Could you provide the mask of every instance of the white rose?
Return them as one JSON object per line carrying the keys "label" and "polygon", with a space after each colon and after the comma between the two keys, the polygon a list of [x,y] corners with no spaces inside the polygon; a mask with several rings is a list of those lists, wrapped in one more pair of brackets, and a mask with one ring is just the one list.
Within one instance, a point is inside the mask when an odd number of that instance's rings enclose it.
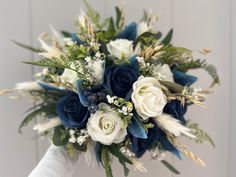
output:
{"label": "white rose", "polygon": [[122,128],[122,120],[119,116],[117,112],[113,110],[110,106],[104,103],[100,103],[99,105],[99,109],[95,114],[91,114],[91,115],[88,121],[87,127],[88,133],[94,141],[100,142],[101,143],[105,145],[109,145],[113,143],[118,143],[122,142],[127,134],[127,130]]}
{"label": "white rose", "polygon": [[154,70],[155,76],[158,80],[162,80],[172,82],[174,82],[173,75],[173,73],[172,73],[170,68],[168,64],[163,64],[165,65],[159,65],[155,66],[153,72]]}
{"label": "white rose", "polygon": [[102,84],[103,82],[103,78],[105,66],[105,61],[103,60],[90,60],[92,61],[88,62],[88,67],[90,71],[92,78],[93,76],[93,81],[97,84]]}
{"label": "white rose", "polygon": [[65,68],[64,71],[60,77],[60,78],[62,81],[66,81],[66,82],[70,83],[75,86],[78,79],[78,73],[72,70]]}
{"label": "white rose", "polygon": [[163,109],[167,102],[166,97],[160,88],[161,88],[161,86],[157,79],[152,77],[146,77],[140,76],[138,80],[133,84],[133,87],[132,100],[136,109],[137,113],[145,120],[149,118],[150,117],[155,117],[161,115],[163,111]]}
{"label": "white rose", "polygon": [[147,22],[143,21],[139,23],[137,28],[137,32],[138,36],[146,32],[150,31],[152,27],[150,25],[149,26]]}
{"label": "white rose", "polygon": [[127,59],[131,57],[133,53],[133,42],[125,39],[116,39],[115,41],[111,41],[107,44],[107,48],[110,54],[118,58],[119,59]]}
{"label": "white rose", "polygon": [[[61,80],[72,84],[72,85],[76,86],[76,82],[79,80],[78,73],[75,71],[73,71],[77,69],[76,66],[76,65],[80,65],[82,64],[78,61],[74,61],[76,62],[71,62],[70,64],[70,68],[72,69],[69,69],[65,68],[64,71],[60,77]],[[81,73],[82,71],[83,70],[79,70],[77,71]]]}

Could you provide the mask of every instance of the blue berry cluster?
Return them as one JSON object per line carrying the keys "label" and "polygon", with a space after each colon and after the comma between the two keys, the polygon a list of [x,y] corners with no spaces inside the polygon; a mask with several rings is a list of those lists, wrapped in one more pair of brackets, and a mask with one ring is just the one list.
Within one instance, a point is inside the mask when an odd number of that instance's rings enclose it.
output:
{"label": "blue berry cluster", "polygon": [[106,99],[106,93],[104,91],[100,91],[95,93],[94,92],[90,90],[86,90],[85,92],[84,90],[84,94],[87,98],[88,104],[88,111],[92,114],[93,114],[99,109],[98,105],[100,102],[104,102]]}

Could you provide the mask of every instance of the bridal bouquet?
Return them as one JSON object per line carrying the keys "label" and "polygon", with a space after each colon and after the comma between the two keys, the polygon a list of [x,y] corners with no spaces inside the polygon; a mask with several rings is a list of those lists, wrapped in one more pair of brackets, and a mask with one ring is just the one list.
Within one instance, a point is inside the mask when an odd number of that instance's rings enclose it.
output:
{"label": "bridal bouquet", "polygon": [[[107,177],[112,177],[112,171],[111,164],[113,157],[116,157],[124,168],[124,173],[126,177],[129,171],[128,166],[132,165],[134,169],[143,172],[147,171],[140,159],[148,151],[152,159],[157,159],[170,170],[179,175],[178,170],[165,160],[165,155],[168,151],[180,159],[182,154],[198,164],[204,166],[204,162],[179,141],[179,137],[183,136],[197,143],[209,142],[214,146],[213,142],[209,136],[194,123],[187,121],[184,116],[187,111],[188,106],[193,105],[204,106],[205,95],[211,92],[214,85],[220,83],[215,67],[200,59],[195,59],[194,52],[188,49],[171,45],[172,30],[163,37],[161,32],[152,30],[157,18],[147,11],[139,23],[134,22],[126,25],[124,11],[116,6],[116,18],[111,17],[103,20],[98,13],[85,0],[86,12],[81,13],[76,22],[76,33],[71,33],[64,31],[60,33],[51,27],[52,35],[45,33],[41,34],[38,39],[42,46],[39,50],[21,43],[16,44],[38,53],[41,59],[34,61],[27,61],[23,63],[43,67],[42,72],[35,74],[35,81],[20,83],[13,90],[1,90],[1,95],[17,91],[24,97],[33,101],[35,105],[27,111],[27,115],[19,127],[19,131],[36,118],[40,123],[33,127],[41,135],[48,136],[56,146],[64,146],[71,157],[78,150],[90,165],[95,160],[104,167]],[[192,84],[197,81],[197,77],[186,73],[192,69],[204,69],[214,80],[208,89],[193,88]],[[201,49],[199,54],[204,55],[211,51],[207,49]]]}

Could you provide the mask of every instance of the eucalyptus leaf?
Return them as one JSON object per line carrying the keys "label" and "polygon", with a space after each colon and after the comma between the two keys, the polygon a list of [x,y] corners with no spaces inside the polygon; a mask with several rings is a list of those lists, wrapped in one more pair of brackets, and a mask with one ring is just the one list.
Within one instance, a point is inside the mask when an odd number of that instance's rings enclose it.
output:
{"label": "eucalyptus leaf", "polygon": [[109,148],[110,152],[120,160],[130,164],[132,164],[132,163],[127,157],[123,155],[117,147],[117,146],[113,144],[109,146]]}
{"label": "eucalyptus leaf", "polygon": [[109,147],[104,145],[102,145],[101,148],[101,158],[102,164],[105,170],[106,176],[107,177],[113,177],[111,166],[111,162],[109,156]]}
{"label": "eucalyptus leaf", "polygon": [[179,171],[168,162],[164,160],[162,160],[161,163],[165,166],[172,172],[179,175],[181,173]]}
{"label": "eucalyptus leaf", "polygon": [[182,92],[184,88],[182,85],[172,82],[159,80],[159,82],[170,90],[178,93],[182,93]]}
{"label": "eucalyptus leaf", "polygon": [[122,13],[122,11],[118,8],[120,7],[115,7],[116,13],[116,26],[117,28],[121,27],[119,26],[120,24]]}
{"label": "eucalyptus leaf", "polygon": [[32,46],[21,43],[13,40],[14,43],[19,46],[23,48],[31,51],[34,52],[38,53],[43,52],[43,50],[36,48],[32,47]]}
{"label": "eucalyptus leaf", "polygon": [[71,33],[67,31],[63,30],[61,30],[61,34],[65,37],[67,37],[65,38],[71,37]]}
{"label": "eucalyptus leaf", "polygon": [[109,18],[108,22],[108,26],[106,31],[103,31],[101,30],[96,33],[97,38],[101,41],[106,43],[109,42],[109,41],[114,39],[116,34],[116,30],[113,18],[111,18],[113,17]]}
{"label": "eucalyptus leaf", "polygon": [[109,148],[110,152],[119,159],[119,162],[123,165],[124,171],[124,175],[127,176],[129,172],[129,170],[126,165],[126,163],[132,164],[132,163],[127,157],[123,155],[117,147],[117,146],[113,144],[114,145],[110,145]]}
{"label": "eucalyptus leaf", "polygon": [[116,32],[114,21],[112,17],[109,19],[109,24],[107,32],[111,35],[109,36],[114,36]]}
{"label": "eucalyptus leaf", "polygon": [[66,127],[60,126],[56,127],[54,130],[53,137],[52,141],[53,139],[53,144],[57,146],[63,146],[67,144],[68,142],[69,135],[66,129],[64,128]]}
{"label": "eucalyptus leaf", "polygon": [[161,44],[165,45],[169,45],[172,39],[173,35],[173,29],[171,29],[166,36],[161,42]]}
{"label": "eucalyptus leaf", "polygon": [[120,161],[120,162],[123,166],[124,172],[124,176],[126,176],[127,177],[129,173],[129,171],[128,167],[127,167],[125,162],[124,161]]}

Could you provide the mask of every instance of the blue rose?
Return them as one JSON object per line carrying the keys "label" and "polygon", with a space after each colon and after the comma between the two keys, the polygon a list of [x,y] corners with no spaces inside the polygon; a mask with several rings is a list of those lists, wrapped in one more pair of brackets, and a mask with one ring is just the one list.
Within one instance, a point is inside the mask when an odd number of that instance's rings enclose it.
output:
{"label": "blue rose", "polygon": [[172,69],[173,77],[174,77],[174,81],[179,84],[185,86],[189,86],[193,84],[193,83],[197,81],[197,77],[193,76],[177,70],[176,69]]}
{"label": "blue rose", "polygon": [[76,33],[72,33],[70,37],[72,40],[74,42],[78,45],[82,45],[86,43],[80,39]]}
{"label": "blue rose", "polygon": [[166,136],[165,132],[162,131],[156,124],[153,120],[150,121],[154,126],[155,127],[148,129],[147,139],[137,138],[131,135],[131,137],[130,135],[132,146],[131,144],[131,149],[134,154],[135,152],[136,157],[140,158],[141,157],[142,157],[147,150],[152,148],[157,142],[160,142],[161,145],[164,150],[169,151],[174,154],[179,158],[181,158],[180,155],[179,151],[170,143]]}
{"label": "blue rose", "polygon": [[110,65],[105,68],[104,81],[104,86],[109,90],[115,95],[119,97],[125,98],[125,99],[129,100],[130,98],[131,93],[133,84],[138,78],[139,77],[138,60],[137,62],[136,57],[133,57],[130,61],[130,63],[128,64],[124,64],[118,65],[114,64]]}
{"label": "blue rose", "polygon": [[125,39],[133,41],[136,39],[137,35],[137,24],[134,22],[131,23],[122,30],[116,37],[118,39]]}
{"label": "blue rose", "polygon": [[171,115],[175,118],[179,120],[180,121],[185,124],[186,121],[185,120],[184,116],[187,110],[187,104],[183,105],[182,105],[180,101],[176,100],[172,100],[174,101],[170,101],[169,104],[168,102],[164,108],[163,112]]}
{"label": "blue rose", "polygon": [[69,91],[68,91],[67,95],[61,98],[57,104],[56,111],[61,120],[62,124],[66,127],[71,128],[82,128],[86,125],[89,115],[88,109],[81,104],[79,97],[76,93]]}
{"label": "blue rose", "polygon": [[136,157],[140,158],[141,157],[142,157],[144,153],[156,143],[157,143],[158,140],[160,135],[160,130],[154,122],[153,120],[152,122],[154,125],[154,127],[148,130],[147,138],[145,139],[135,137],[131,135],[131,143],[132,141],[131,149],[134,154],[135,152]]}

